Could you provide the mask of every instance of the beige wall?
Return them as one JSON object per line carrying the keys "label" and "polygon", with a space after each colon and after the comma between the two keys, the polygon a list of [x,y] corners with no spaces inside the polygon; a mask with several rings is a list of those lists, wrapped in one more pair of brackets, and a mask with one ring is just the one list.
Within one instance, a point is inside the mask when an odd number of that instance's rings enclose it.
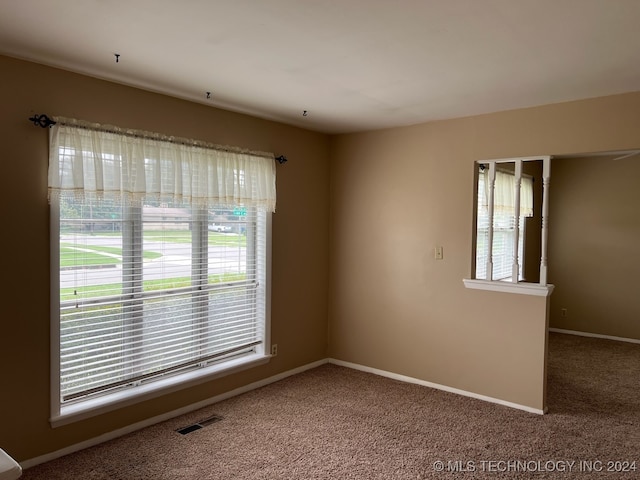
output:
{"label": "beige wall", "polygon": [[[563,158],[554,162],[551,192],[553,196],[550,214],[550,255],[554,259],[550,266],[550,280],[557,285],[552,299],[550,323],[552,327],[640,340],[640,299],[638,287],[640,274],[640,155],[615,161],[613,157]],[[566,316],[562,316],[561,310],[566,308]]]}
{"label": "beige wall", "polygon": [[[484,395],[538,409],[545,408],[545,359],[547,303],[544,298],[464,289],[462,279],[470,275],[472,249],[473,161],[484,159],[634,148],[640,147],[640,94],[636,93],[364,133],[337,136],[332,139],[331,170],[330,302],[329,307],[330,353],[332,357]],[[439,245],[444,246],[444,260],[435,260],[432,250]]]}
{"label": "beige wall", "polygon": [[[4,57],[0,57],[0,123],[2,174],[0,178],[3,234],[0,238],[3,274],[0,358],[2,369],[0,392],[0,445],[20,461],[48,453],[153,416],[167,412],[249,383],[326,357],[327,288],[328,278],[328,140],[326,136],[266,121]],[[153,131],[287,155],[289,162],[277,167],[278,206],[273,219],[273,248],[272,341],[279,344],[279,355],[267,365],[74,424],[53,429],[49,425],[49,222],[46,194],[48,143],[47,131],[34,126],[26,119],[35,113],[65,116]]]}
{"label": "beige wall", "polygon": [[534,202],[533,217],[525,217],[525,226],[523,270],[525,282],[538,283],[540,279],[541,245],[543,180],[543,161],[534,161],[532,162],[524,162],[523,168],[524,172],[533,178]]}

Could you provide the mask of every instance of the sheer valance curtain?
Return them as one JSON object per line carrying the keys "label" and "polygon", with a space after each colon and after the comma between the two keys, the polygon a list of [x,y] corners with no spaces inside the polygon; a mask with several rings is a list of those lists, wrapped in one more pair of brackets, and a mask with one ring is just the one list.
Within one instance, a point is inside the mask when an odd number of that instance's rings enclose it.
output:
{"label": "sheer valance curtain", "polygon": [[71,195],[78,199],[108,199],[126,203],[142,205],[145,200],[155,200],[185,203],[198,207],[232,207],[237,206],[256,207],[262,211],[274,212],[276,205],[276,191],[274,154],[270,153],[249,151],[191,140],[164,136],[160,134],[116,127],[60,117],[55,117],[56,124],[50,130],[49,201],[60,196]]}
{"label": "sheer valance curtain", "polygon": [[[513,216],[515,207],[515,178],[513,173],[496,170],[494,189],[494,215],[502,215]],[[520,190],[520,209],[519,216],[524,217],[533,217],[533,179],[529,176],[522,176]],[[484,212],[488,211],[489,188],[488,181],[488,176],[486,171],[479,172],[478,190],[478,210]]]}

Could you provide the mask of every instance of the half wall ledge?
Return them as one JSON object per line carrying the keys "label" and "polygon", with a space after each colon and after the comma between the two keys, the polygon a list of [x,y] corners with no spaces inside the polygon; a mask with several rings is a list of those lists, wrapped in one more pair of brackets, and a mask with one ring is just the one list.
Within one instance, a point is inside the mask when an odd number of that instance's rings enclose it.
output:
{"label": "half wall ledge", "polygon": [[553,291],[554,287],[552,284],[544,285],[523,282],[519,283],[473,279],[462,279],[466,288],[499,292],[517,294],[549,297]]}

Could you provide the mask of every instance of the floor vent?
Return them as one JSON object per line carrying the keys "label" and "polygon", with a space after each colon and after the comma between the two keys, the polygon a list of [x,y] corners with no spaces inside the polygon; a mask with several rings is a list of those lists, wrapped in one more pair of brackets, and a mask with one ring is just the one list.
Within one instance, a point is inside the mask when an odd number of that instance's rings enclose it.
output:
{"label": "floor vent", "polygon": [[179,434],[185,435],[192,432],[203,428],[214,423],[221,421],[223,417],[218,415],[214,415],[209,417],[194,424],[176,430]]}

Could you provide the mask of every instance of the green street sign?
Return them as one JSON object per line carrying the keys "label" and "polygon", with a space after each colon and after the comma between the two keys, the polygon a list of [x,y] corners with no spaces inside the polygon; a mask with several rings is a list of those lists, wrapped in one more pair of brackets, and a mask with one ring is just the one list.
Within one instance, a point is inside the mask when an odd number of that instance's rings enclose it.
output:
{"label": "green street sign", "polygon": [[246,216],[247,212],[246,207],[234,207],[233,214],[236,216]]}

